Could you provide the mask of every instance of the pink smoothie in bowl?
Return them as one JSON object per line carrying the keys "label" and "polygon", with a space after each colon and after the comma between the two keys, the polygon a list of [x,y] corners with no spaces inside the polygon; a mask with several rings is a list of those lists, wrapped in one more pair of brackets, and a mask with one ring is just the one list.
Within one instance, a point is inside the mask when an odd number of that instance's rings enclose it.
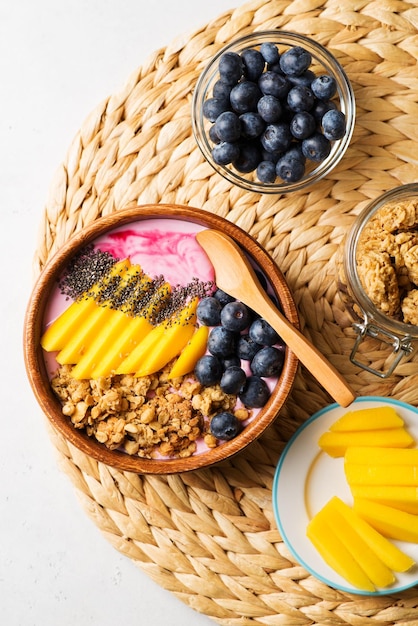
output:
{"label": "pink smoothie in bowl", "polygon": [[[76,429],[81,429],[107,448],[147,459],[187,458],[220,446],[238,434],[256,418],[263,406],[248,405],[237,392],[224,391],[220,380],[210,384],[202,383],[195,371],[196,362],[203,357],[214,358],[206,344],[214,326],[204,323],[199,315],[199,304],[206,298],[218,298],[213,267],[194,235],[205,227],[193,222],[179,219],[150,218],[130,222],[112,229],[94,240],[68,265],[53,290],[46,305],[41,340],[44,358],[51,386],[61,404],[63,414]],[[211,427],[214,416],[230,415],[236,430],[217,431]],[[242,369],[247,377],[244,386],[254,377],[250,359],[239,357],[239,351],[234,355],[240,361],[233,366]],[[278,370],[274,375],[259,376],[268,390],[267,401],[281,376]],[[158,313],[150,315],[151,294],[164,294],[164,306],[156,298]],[[249,335],[249,326],[234,333],[236,342]],[[104,361],[114,364],[109,372],[98,374]],[[186,362],[180,375],[174,375],[176,362]],[[269,346],[284,353],[285,347],[281,340]],[[109,280],[112,271],[120,267],[115,279]],[[273,296],[271,285],[265,280],[266,290]],[[218,355],[224,372],[228,364]],[[258,317],[251,311],[251,323]],[[67,314],[68,321],[59,325]],[[121,340],[129,334],[129,342]],[[156,370],[155,363],[163,363]],[[141,307],[133,307],[140,301]]]}
{"label": "pink smoothie in bowl", "polygon": [[[195,234],[203,228],[191,222],[166,219],[147,219],[116,228],[96,239],[93,247],[107,253],[118,259],[129,258],[132,264],[139,264],[145,273],[152,277],[162,276],[173,286],[178,284],[185,286],[195,277],[203,283],[214,281],[214,270],[207,256],[195,239]],[[57,287],[48,304],[45,319],[46,326],[68,306],[68,299]]]}

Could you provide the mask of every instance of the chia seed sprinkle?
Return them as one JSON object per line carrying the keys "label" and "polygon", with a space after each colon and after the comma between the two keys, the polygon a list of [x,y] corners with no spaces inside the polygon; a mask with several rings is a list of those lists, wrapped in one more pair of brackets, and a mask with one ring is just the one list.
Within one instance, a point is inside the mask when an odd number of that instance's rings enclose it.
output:
{"label": "chia seed sprinkle", "polygon": [[169,298],[170,294],[168,283],[164,289],[165,280],[163,276],[159,276],[138,286],[142,288],[133,293],[129,308],[126,312],[133,316],[145,316],[149,318],[151,323],[155,324],[154,320],[159,310],[162,306],[165,300]]}
{"label": "chia seed sprinkle", "polygon": [[59,287],[62,294],[67,296],[67,299],[71,298],[77,300],[87,295],[93,286],[106,276],[114,264],[119,260],[108,252],[104,252],[100,250],[95,250],[93,244],[87,246],[75,257],[70,262],[66,270],[59,283]]}
{"label": "chia seed sprinkle", "polygon": [[[213,281],[204,282],[195,277],[186,286],[176,285],[170,289],[162,275],[151,278],[141,270],[125,279],[120,275],[110,275],[110,271],[114,264],[120,260],[109,253],[96,249],[91,245],[83,249],[69,264],[59,283],[61,293],[74,300],[78,300],[84,297],[94,297],[98,304],[122,311],[131,316],[146,316],[154,326],[170,320],[173,324],[178,318],[180,312],[190,301],[196,297],[200,299],[212,293],[214,286]],[[93,285],[97,291],[92,291]]]}
{"label": "chia seed sprinkle", "polygon": [[106,305],[112,308],[116,308],[114,305],[115,299],[117,299],[121,286],[123,280],[121,276],[117,275],[116,276],[106,277],[102,284],[96,297],[96,302],[101,305]]}
{"label": "chia seed sprinkle", "polygon": [[133,298],[135,293],[144,289],[144,288],[147,283],[145,279],[146,277],[144,273],[140,270],[127,278],[123,277],[117,291],[112,295],[111,302],[112,308],[124,311],[130,306],[130,302]]}
{"label": "chia seed sprinkle", "polygon": [[191,282],[185,286],[177,285],[173,288],[169,299],[164,307],[159,312],[156,317],[156,323],[159,324],[170,319],[174,323],[179,315],[181,310],[192,300],[196,297],[200,299],[208,295],[212,292],[214,285],[212,281],[206,282],[201,281],[197,278],[193,277]]}

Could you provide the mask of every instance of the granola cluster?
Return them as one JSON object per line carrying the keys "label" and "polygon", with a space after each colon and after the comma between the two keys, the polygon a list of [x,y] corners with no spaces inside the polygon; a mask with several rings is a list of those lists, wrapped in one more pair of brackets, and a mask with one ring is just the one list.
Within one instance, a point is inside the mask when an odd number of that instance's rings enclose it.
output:
{"label": "granola cluster", "polygon": [[196,452],[198,439],[202,439],[208,448],[216,447],[218,441],[209,431],[210,419],[217,413],[224,411],[233,412],[242,422],[250,417],[250,412],[244,408],[235,409],[237,399],[235,395],[224,393],[219,386],[205,387],[191,377],[182,377],[168,381],[169,364],[165,369],[153,375],[137,378],[131,375],[119,375],[93,380],[77,380],[71,377],[72,365],[61,365],[51,383],[53,390],[62,403],[62,410],[76,428],[82,429],[110,449],[123,449],[126,453],[144,458],[179,457],[188,457]]}
{"label": "granola cluster", "polygon": [[377,211],[364,228],[357,247],[357,267],[360,280],[367,295],[378,308],[387,315],[405,323],[418,325],[418,198],[389,203],[383,206]]}

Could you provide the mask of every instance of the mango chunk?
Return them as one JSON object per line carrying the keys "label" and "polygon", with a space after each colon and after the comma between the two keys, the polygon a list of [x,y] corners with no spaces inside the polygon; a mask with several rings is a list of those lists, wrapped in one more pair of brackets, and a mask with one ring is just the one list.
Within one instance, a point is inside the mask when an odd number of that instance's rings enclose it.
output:
{"label": "mango chunk", "polygon": [[169,283],[165,282],[150,295],[146,305],[136,312],[134,316],[129,318],[126,325],[114,339],[108,349],[92,372],[92,378],[96,379],[103,376],[108,376],[114,373],[125,359],[135,350],[138,345],[154,328],[152,324],[151,319],[163,308],[171,294],[171,287]]}
{"label": "mango chunk", "polygon": [[205,354],[207,346],[207,341],[209,333],[209,327],[201,325],[194,333],[175,362],[168,376],[169,379],[171,379],[185,375],[193,371],[198,360]]}
{"label": "mango chunk", "polygon": [[147,376],[160,370],[172,360],[176,357],[190,339],[195,329],[191,324],[182,326],[174,326],[166,330],[161,337],[159,344],[154,350],[149,352],[135,373],[135,377]]}
{"label": "mango chunk", "polygon": [[74,302],[58,317],[47,327],[41,339],[41,346],[45,351],[50,352],[61,350],[70,339],[76,328],[84,324],[85,321],[97,306],[93,297],[88,297]]}
{"label": "mango chunk", "polygon": [[332,506],[343,515],[356,531],[381,560],[385,563],[387,567],[396,572],[404,572],[409,570],[416,562],[392,542],[384,536],[354,511],[352,507],[347,504],[337,497],[332,497]]}
{"label": "mango chunk", "polygon": [[346,451],[344,461],[344,471],[353,497],[364,498],[383,503],[409,512],[414,514],[418,513],[418,448],[350,447]]}
{"label": "mango chunk", "polygon": [[325,516],[328,523],[333,529],[338,538],[343,542],[359,565],[366,574],[375,587],[385,587],[391,585],[395,580],[394,574],[376,554],[357,531],[356,525],[352,523],[352,519],[342,512],[340,507],[334,505],[336,498],[332,498],[322,510],[320,514]]}
{"label": "mango chunk", "polygon": [[198,298],[194,298],[180,311],[167,321],[155,327],[120,364],[116,370],[116,374],[127,374],[132,373],[137,377],[148,375],[159,370],[180,353],[193,334],[195,327]]}
{"label": "mango chunk", "polygon": [[365,499],[390,506],[412,514],[418,514],[418,487],[413,486],[383,485],[351,485],[350,489],[354,499]]}
{"label": "mango chunk", "polygon": [[160,370],[179,354],[195,332],[197,297],[182,310],[179,317],[166,326],[164,332],[154,350],[148,352],[146,356],[139,365],[135,373],[136,378],[152,374]]}
{"label": "mango chunk", "polygon": [[[112,320],[118,312],[112,308],[109,301],[105,300],[96,306],[82,323],[75,329],[73,333],[57,356],[56,359],[59,364],[77,364],[98,334],[105,332],[107,327],[112,324]],[[122,279],[117,289],[117,293],[121,292],[124,287],[131,276],[138,271],[137,266],[128,267],[125,263],[125,267],[120,272]]]}
{"label": "mango chunk", "polygon": [[329,430],[336,432],[359,431],[392,428],[398,428],[404,426],[404,421],[396,412],[394,408],[390,406],[384,406],[380,407],[361,409],[347,412],[340,418],[335,421],[331,426]]}
{"label": "mango chunk", "polygon": [[[84,353],[72,370],[72,376],[76,379],[91,379],[99,377],[95,374],[96,367],[101,370],[100,376],[110,376],[116,360],[115,353],[119,356],[121,348],[134,347],[132,343],[125,344],[124,330],[129,327],[134,318],[128,313],[123,310],[112,310],[112,315],[108,316],[106,326],[92,338]],[[135,265],[126,272],[121,287],[121,291],[128,286],[131,278],[139,275],[139,281],[135,284],[133,293],[129,295],[125,304],[128,312],[132,303],[131,299],[147,290],[151,282],[151,278],[139,272],[139,266]],[[152,328],[151,324],[139,317],[143,323],[135,325],[134,331],[137,335],[141,326],[141,339]],[[155,312],[156,307],[154,306],[151,313]],[[123,353],[118,363],[124,358]],[[158,303],[162,306],[162,302]],[[103,369],[103,361],[105,366]]]}
{"label": "mango chunk", "polygon": [[336,534],[334,529],[327,519],[326,515],[322,515],[320,510],[309,522],[306,530],[307,536],[315,547],[325,562],[341,576],[355,587],[362,590],[371,592],[375,591],[375,586],[361,567],[345,543]]}
{"label": "mango chunk", "polygon": [[124,327],[113,340],[112,344],[108,346],[108,350],[103,354],[91,373],[91,378],[96,379],[109,376],[114,373],[122,361],[126,358],[154,327],[146,318],[137,316],[129,319]]}
{"label": "mango chunk", "polygon": [[76,379],[92,379],[95,368],[100,365],[101,361],[112,349],[113,344],[124,328],[129,324],[130,319],[124,312],[115,310],[109,318],[105,330],[96,334],[87,347],[83,355],[72,369],[71,376]]}
{"label": "mango chunk", "polygon": [[360,447],[352,446],[346,449],[345,458],[345,463],[350,464],[379,465],[388,466],[411,465],[418,465],[418,448],[393,448],[373,446],[374,447]]}
{"label": "mango chunk", "polygon": [[410,434],[403,428],[395,428],[390,429],[340,432],[326,431],[319,438],[318,445],[332,457],[343,457],[347,449],[352,446],[364,446],[395,447],[399,448],[411,446],[414,442]]}
{"label": "mango chunk", "polygon": [[345,462],[344,469],[346,478],[349,485],[403,485],[418,486],[418,466],[414,465],[377,465],[355,464]]}
{"label": "mango chunk", "polygon": [[136,346],[120,364],[115,371],[116,374],[133,374],[139,367],[141,362],[147,357],[148,353],[158,348],[158,345],[164,333],[165,329],[163,325],[158,325],[153,328]]}
{"label": "mango chunk", "polygon": [[[46,329],[41,338],[41,346],[48,352],[57,351],[63,349],[79,327],[83,325],[90,315],[97,307],[95,300],[99,292],[99,285],[97,282],[84,297],[75,301],[56,318]],[[125,271],[130,265],[130,261],[126,259],[113,265],[108,275],[103,281],[104,284],[119,274]]]}
{"label": "mango chunk", "polygon": [[366,591],[372,591],[379,587],[384,588],[390,586],[395,580],[393,572],[403,572],[408,570],[415,564],[414,560],[400,549],[354,509],[345,503],[335,495],[323,507],[310,521],[307,528],[307,535],[327,563],[336,571],[354,586]]}
{"label": "mango chunk", "polygon": [[354,510],[371,525],[385,536],[397,540],[408,542],[418,542],[418,516],[392,507],[387,505],[375,502],[366,499],[354,498]]}
{"label": "mango chunk", "polygon": [[108,324],[112,317],[114,311],[104,306],[96,306],[94,309],[83,323],[75,329],[74,333],[56,357],[57,362],[62,365],[67,364],[76,364],[83,355],[91,340],[101,329]]}

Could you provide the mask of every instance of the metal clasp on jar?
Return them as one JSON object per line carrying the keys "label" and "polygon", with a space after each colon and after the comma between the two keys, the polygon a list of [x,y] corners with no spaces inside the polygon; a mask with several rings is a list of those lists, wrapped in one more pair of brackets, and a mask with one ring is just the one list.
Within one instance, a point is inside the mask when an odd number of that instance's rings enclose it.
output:
{"label": "metal clasp on jar", "polygon": [[[353,325],[358,335],[350,356],[350,361],[361,368],[382,378],[386,378],[390,376],[402,358],[409,354],[413,351],[412,340],[412,336],[406,336],[402,338],[388,331],[369,322],[366,321],[362,323],[354,323]],[[395,357],[390,364],[386,371],[376,369],[360,361],[355,358],[359,346],[366,336],[379,339],[386,344],[392,346]]]}

